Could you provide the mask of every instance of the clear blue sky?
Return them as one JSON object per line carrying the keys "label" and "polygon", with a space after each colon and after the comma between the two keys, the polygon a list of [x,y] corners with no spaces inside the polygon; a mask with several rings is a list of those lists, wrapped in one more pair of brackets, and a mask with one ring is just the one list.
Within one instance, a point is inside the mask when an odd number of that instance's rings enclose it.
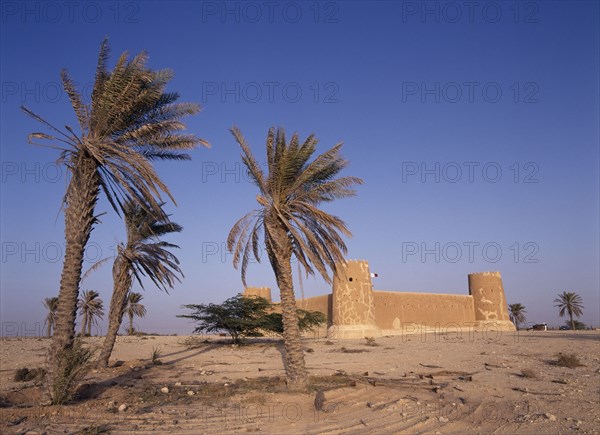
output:
{"label": "clear blue sky", "polygon": [[[471,10],[461,2],[290,2],[268,3],[218,2],[84,2],[76,4],[2,1],[1,34],[1,227],[2,249],[1,312],[4,334],[18,323],[33,331],[45,315],[41,299],[57,294],[64,250],[63,217],[59,210],[65,187],[65,170],[55,165],[56,152],[26,144],[26,135],[41,128],[18,110],[22,103],[58,125],[76,125],[68,100],[59,87],[59,70],[66,67],[88,96],[100,43],[108,35],[112,48],[111,65],[122,51],[148,50],[152,68],[172,67],[177,75],[169,89],[181,92],[181,100],[201,103],[204,111],[189,120],[189,130],[211,142],[213,148],[194,151],[192,162],[158,164],[158,170],[175,195],[179,207],[168,205],[173,219],[184,227],[184,232],[169,239],[178,244],[185,279],[168,296],[148,285],[144,294],[149,316],[138,324],[145,331],[187,333],[193,326],[176,316],[182,303],[220,302],[242,290],[240,278],[224,248],[227,233],[239,216],[256,206],[254,186],[248,183],[240,166],[239,150],[227,129],[238,124],[260,159],[264,159],[264,139],[269,126],[281,126],[304,137],[314,132],[320,140],[320,152],[344,140],[344,155],[352,162],[346,174],[365,178],[357,196],[325,208],[345,219],[355,236],[347,241],[350,258],[367,259],[380,277],[374,281],[375,289],[466,294],[469,272],[496,270],[502,272],[508,302],[524,303],[529,321],[562,324],[552,303],[558,292],[573,291],[584,297],[584,322],[599,326],[599,3],[595,1],[474,2]],[[103,200],[96,211],[106,213],[93,233],[85,264],[113,253],[114,244],[124,239],[122,224]],[[110,266],[106,266],[83,283],[82,288],[99,290],[107,305],[112,287]],[[277,288],[267,261],[250,267],[249,284]],[[307,297],[331,291],[320,279],[304,280]]]}

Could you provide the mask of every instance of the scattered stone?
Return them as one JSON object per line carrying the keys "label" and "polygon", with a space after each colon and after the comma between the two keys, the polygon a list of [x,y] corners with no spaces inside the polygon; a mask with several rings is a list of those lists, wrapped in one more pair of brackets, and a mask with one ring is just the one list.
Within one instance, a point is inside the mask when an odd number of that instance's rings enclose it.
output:
{"label": "scattered stone", "polygon": [[121,404],[118,408],[118,411],[121,412],[125,412],[128,408],[129,407],[125,404]]}
{"label": "scattered stone", "polygon": [[544,415],[548,420],[552,421],[556,421],[557,419],[557,417],[552,414],[548,413],[545,413]]}
{"label": "scattered stone", "polygon": [[166,394],[169,393],[169,389],[168,387],[164,387],[162,388],[161,388],[160,392],[161,390],[161,392]]}
{"label": "scattered stone", "polygon": [[177,386],[181,386],[183,384],[181,382],[177,382],[173,385]]}
{"label": "scattered stone", "polygon": [[195,392],[191,390],[189,390],[188,392],[187,390],[187,395],[190,396],[196,395],[195,394]]}

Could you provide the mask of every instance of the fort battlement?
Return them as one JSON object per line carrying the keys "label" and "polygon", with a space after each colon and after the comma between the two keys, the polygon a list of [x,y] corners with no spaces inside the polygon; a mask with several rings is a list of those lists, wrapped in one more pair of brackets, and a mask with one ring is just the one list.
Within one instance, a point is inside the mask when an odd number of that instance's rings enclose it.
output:
{"label": "fort battlement", "polygon": [[247,287],[244,291],[244,296],[249,297],[251,296],[256,297],[261,297],[265,299],[270,303],[272,302],[271,293],[271,289],[268,287]]}
{"label": "fort battlement", "polygon": [[[385,291],[373,290],[368,260],[348,260],[334,277],[332,293],[314,297],[296,300],[298,308],[325,313],[328,324],[327,337],[332,338],[351,338],[374,337],[385,335],[397,335],[433,331],[476,330],[515,330],[515,326],[510,320],[500,272],[477,272],[468,275],[468,294],[462,295]],[[271,300],[270,288],[265,287],[250,287],[245,290],[245,295],[260,296]]]}

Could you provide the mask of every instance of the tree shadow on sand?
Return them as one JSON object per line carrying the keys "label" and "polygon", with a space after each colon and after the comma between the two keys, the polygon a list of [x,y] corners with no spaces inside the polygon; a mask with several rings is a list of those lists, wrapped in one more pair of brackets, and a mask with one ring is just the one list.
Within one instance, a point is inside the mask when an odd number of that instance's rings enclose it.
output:
{"label": "tree shadow on sand", "polygon": [[[141,361],[148,361],[145,365],[136,367],[122,374],[94,383],[87,383],[80,386],[77,393],[77,401],[87,400],[99,398],[102,394],[112,387],[121,386],[132,386],[141,380],[154,369],[158,367],[169,367],[181,361],[192,358],[222,346],[215,344],[208,344],[202,348],[186,349],[162,355],[161,358],[177,355],[183,355],[180,357],[169,361],[165,361],[160,365],[153,365],[149,357]],[[114,364],[109,369],[121,367],[121,364]]]}

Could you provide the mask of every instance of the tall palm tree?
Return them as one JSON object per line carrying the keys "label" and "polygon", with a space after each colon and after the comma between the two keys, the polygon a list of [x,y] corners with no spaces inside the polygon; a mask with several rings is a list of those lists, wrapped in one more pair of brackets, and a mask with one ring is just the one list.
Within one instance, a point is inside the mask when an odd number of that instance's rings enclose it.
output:
{"label": "tall palm tree", "polygon": [[526,317],[525,315],[526,311],[525,306],[520,303],[517,303],[508,305],[509,311],[509,315],[511,320],[515,325],[518,331],[520,324],[526,323]]}
{"label": "tall palm tree", "polygon": [[133,318],[136,316],[142,318],[146,315],[147,311],[145,307],[141,302],[143,295],[139,293],[133,292],[128,293],[126,308],[125,310],[129,318],[129,323],[128,334],[131,335],[133,334],[135,330],[133,326]]}
{"label": "tall palm tree", "polygon": [[127,243],[118,245],[118,254],[113,265],[113,272],[114,288],[110,306],[108,331],[98,360],[100,366],[107,366],[112,352],[128,301],[128,295],[134,295],[130,292],[134,277],[143,288],[142,277],[147,277],[158,287],[166,292],[173,287],[175,281],[180,281],[178,275],[184,276],[179,267],[179,259],[168,250],[172,248],[178,248],[177,245],[161,241],[159,237],[172,233],[182,231],[182,227],[177,224],[148,212],[147,208],[142,207],[132,201],[127,201],[125,205],[124,217],[127,233]]}
{"label": "tall palm tree", "polygon": [[58,306],[58,297],[48,297],[44,299],[43,305],[48,311],[45,322],[47,326],[47,336],[49,339],[52,335],[52,329],[55,323]]}
{"label": "tall palm tree", "polygon": [[566,292],[566,291],[557,295],[559,297],[554,300],[555,304],[554,306],[559,308],[559,316],[563,318],[567,312],[570,320],[572,330],[576,330],[575,325],[573,318],[573,316],[579,317],[583,314],[582,312],[583,308],[581,296],[573,292]]}
{"label": "tall palm tree", "polygon": [[97,318],[102,318],[104,314],[103,302],[99,297],[99,293],[93,290],[88,290],[83,292],[82,296],[79,300],[78,304],[78,308],[83,318],[81,334],[82,336],[91,335],[91,325],[97,323]]}
{"label": "tall palm tree", "polygon": [[[164,213],[160,205],[161,192],[166,194],[173,200],[168,188],[158,176],[151,162],[155,159],[185,160],[191,158],[181,151],[193,149],[199,144],[208,145],[205,141],[193,135],[180,133],[186,128],[181,118],[199,112],[199,106],[191,103],[176,103],[179,94],[164,91],[174,74],[169,70],[152,70],[146,66],[148,57],[144,51],[130,60],[126,51],[121,55],[112,71],[107,68],[109,53],[108,43],[106,39],[101,45],[90,103],[86,103],[67,72],[61,71],[62,83],[77,118],[80,130],[78,134],[69,126],[59,129],[25,107],[24,112],[46,126],[52,134],[37,132],[29,135],[29,141],[35,144],[35,139],[48,140],[52,147],[61,151],[59,161],[65,165],[70,176],[64,200],[66,248],[61,279],[55,332],[48,356],[49,390],[54,391],[53,386],[65,373],[63,353],[73,347],[75,324],[84,251],[97,218],[94,212],[101,189],[118,214],[125,199],[130,198],[144,204],[160,217]],[[53,398],[55,403],[60,399]]]}
{"label": "tall palm tree", "polygon": [[361,179],[354,177],[333,178],[349,163],[338,154],[343,144],[338,144],[309,162],[316,149],[317,140],[312,134],[300,145],[298,134],[294,134],[288,144],[283,129],[269,129],[266,143],[268,174],[263,173],[240,131],[235,127],[231,130],[242,151],[242,159],[259,191],[256,198],[260,208],[250,212],[235,223],[228,236],[228,249],[234,253],[233,263],[236,268],[241,264],[242,282],[246,285],[246,269],[251,255],[259,261],[259,240],[263,232],[266,251],[275,275],[280,294],[284,329],[285,366],[288,388],[300,390],[306,389],[308,381],[300,335],[292,277],[291,260],[293,255],[309,274],[314,274],[316,269],[326,282],[331,283],[328,268],[335,273],[340,264],[345,264],[346,246],[339,233],[350,236],[350,232],[342,220],[317,208],[320,203],[355,195],[354,185],[363,183]]}

